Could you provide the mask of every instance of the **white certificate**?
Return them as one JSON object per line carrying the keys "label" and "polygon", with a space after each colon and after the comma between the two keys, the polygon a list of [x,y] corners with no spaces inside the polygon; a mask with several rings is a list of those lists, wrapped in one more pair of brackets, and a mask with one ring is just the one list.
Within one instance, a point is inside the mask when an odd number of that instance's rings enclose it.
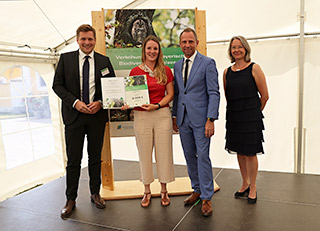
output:
{"label": "white certificate", "polygon": [[103,106],[104,109],[115,108],[121,108],[125,104],[129,105],[129,107],[135,107],[140,106],[144,104],[149,104],[149,96],[146,75],[141,75],[137,76],[120,77],[102,78],[101,81],[102,88]]}

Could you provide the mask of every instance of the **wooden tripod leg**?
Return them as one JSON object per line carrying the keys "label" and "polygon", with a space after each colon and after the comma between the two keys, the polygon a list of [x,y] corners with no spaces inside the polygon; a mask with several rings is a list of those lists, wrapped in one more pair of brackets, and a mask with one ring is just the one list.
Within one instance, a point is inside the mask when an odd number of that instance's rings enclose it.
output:
{"label": "wooden tripod leg", "polygon": [[114,177],[113,164],[111,152],[110,135],[110,123],[108,122],[105,127],[104,140],[102,149],[101,154],[101,159],[102,161],[101,165],[102,183],[103,188],[104,188],[108,189],[112,191],[114,190]]}

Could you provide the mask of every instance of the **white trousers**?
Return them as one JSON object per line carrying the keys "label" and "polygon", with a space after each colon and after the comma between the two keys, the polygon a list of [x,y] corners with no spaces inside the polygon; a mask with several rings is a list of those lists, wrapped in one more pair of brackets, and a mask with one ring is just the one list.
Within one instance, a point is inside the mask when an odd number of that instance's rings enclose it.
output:
{"label": "white trousers", "polygon": [[146,111],[134,111],[134,128],[137,148],[138,148],[140,164],[141,180],[143,184],[147,185],[153,182],[154,180],[152,165],[152,158],[153,146],[155,151],[155,158],[157,169],[157,173],[160,183],[168,183],[174,181],[173,159],[172,138],[172,120],[170,111],[168,107],[157,110],[148,112]]}

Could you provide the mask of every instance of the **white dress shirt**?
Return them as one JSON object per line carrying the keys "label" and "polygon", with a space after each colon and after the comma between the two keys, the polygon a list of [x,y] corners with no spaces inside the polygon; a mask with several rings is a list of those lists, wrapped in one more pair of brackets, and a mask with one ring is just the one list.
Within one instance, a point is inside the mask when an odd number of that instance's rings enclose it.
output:
{"label": "white dress shirt", "polygon": [[[90,56],[89,60],[88,58],[89,64],[89,103],[92,103],[94,99],[95,91],[95,70],[94,65],[95,67],[94,58],[94,51],[93,51],[87,56]],[[74,107],[78,100],[79,100],[83,101],[82,96],[83,75],[83,65],[87,54],[83,53],[80,48],[79,51],[79,72],[80,80],[79,78],[80,84],[80,93],[81,99],[78,99],[74,102],[73,107]]]}
{"label": "white dress shirt", "polygon": [[189,77],[191,69],[192,69],[192,66],[194,62],[195,57],[197,53],[197,51],[195,51],[195,52],[190,58],[186,58],[184,55],[184,60],[182,72],[183,77],[183,81],[185,78],[184,74],[185,72],[186,60],[188,59],[190,60],[188,64],[188,77]]}

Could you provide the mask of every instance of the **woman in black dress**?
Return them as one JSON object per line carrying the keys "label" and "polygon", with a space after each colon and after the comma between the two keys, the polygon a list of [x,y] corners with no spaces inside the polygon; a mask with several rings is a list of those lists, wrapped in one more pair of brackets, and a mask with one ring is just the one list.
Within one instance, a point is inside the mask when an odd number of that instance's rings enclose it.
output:
{"label": "woman in black dress", "polygon": [[263,110],[269,97],[265,76],[259,65],[252,62],[250,56],[251,50],[249,45],[245,38],[241,36],[235,36],[230,41],[228,52],[229,57],[233,65],[226,69],[223,74],[225,94],[227,102],[226,125],[226,144],[225,149],[232,154],[237,154],[238,161],[243,182],[241,188],[235,194],[236,198],[244,197],[248,199],[248,203],[252,204],[256,202],[257,198],[256,180],[258,169],[258,160],[256,155],[264,153],[262,144],[263,140],[262,130],[264,130],[262,109]]}

